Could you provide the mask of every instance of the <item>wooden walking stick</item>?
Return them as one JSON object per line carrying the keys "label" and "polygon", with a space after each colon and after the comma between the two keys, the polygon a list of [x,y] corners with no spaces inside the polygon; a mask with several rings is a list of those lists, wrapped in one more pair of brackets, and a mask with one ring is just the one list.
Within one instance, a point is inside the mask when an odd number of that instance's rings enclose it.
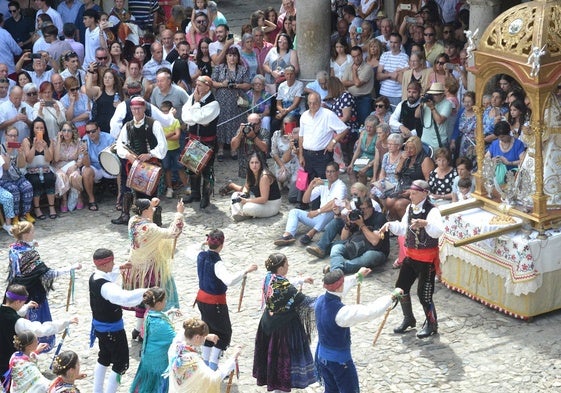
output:
{"label": "wooden walking stick", "polygon": [[357,285],[357,295],[356,304],[360,304],[361,292],[361,283],[360,281]]}
{"label": "wooden walking stick", "polygon": [[241,285],[241,289],[240,291],[238,307],[237,312],[240,312],[244,294],[246,284],[247,276],[248,275],[244,275],[243,280]]}
{"label": "wooden walking stick", "polygon": [[66,312],[70,311],[69,310],[69,306],[71,298],[73,294],[74,283],[75,273],[74,269],[71,269],[70,274],[69,287],[67,292],[66,307]]}
{"label": "wooden walking stick", "polygon": [[373,341],[373,346],[376,344],[377,340],[378,339],[385,324],[390,312],[395,306],[391,307],[389,307],[386,311],[384,315],[384,317],[376,334]]}
{"label": "wooden walking stick", "polygon": [[234,370],[231,371],[229,375],[229,378],[227,386],[226,391],[225,393],[230,393],[232,387],[234,375],[235,373],[236,375],[239,380],[239,368],[238,361],[236,358],[235,363],[235,365]]}

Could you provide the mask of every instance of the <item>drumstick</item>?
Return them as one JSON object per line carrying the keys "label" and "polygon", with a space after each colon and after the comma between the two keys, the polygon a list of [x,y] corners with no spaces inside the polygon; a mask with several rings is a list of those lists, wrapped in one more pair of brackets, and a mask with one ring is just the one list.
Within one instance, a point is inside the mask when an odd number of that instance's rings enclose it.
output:
{"label": "drumstick", "polygon": [[245,287],[247,278],[247,275],[244,275],[241,287],[239,298],[238,308],[237,312],[240,312],[243,298],[244,294]]}

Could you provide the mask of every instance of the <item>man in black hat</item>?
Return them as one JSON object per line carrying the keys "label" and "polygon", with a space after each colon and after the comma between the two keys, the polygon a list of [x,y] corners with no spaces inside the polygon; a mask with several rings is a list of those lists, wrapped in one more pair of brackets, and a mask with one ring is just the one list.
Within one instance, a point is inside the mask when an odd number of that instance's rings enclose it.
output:
{"label": "man in black hat", "polygon": [[411,201],[401,221],[387,222],[379,231],[383,233],[389,230],[397,236],[405,236],[405,257],[395,286],[403,289],[404,294],[400,299],[404,319],[401,325],[394,329],[394,333],[404,333],[408,327],[416,327],[416,322],[412,310],[410,295],[410,289],[415,280],[419,279],[417,293],[426,315],[426,320],[421,331],[417,333],[417,338],[424,338],[437,333],[438,327],[437,316],[433,301],[433,296],[436,274],[440,274],[438,240],[444,232],[444,224],[439,210],[428,200],[429,184],[423,180],[416,180],[411,184],[409,197]]}

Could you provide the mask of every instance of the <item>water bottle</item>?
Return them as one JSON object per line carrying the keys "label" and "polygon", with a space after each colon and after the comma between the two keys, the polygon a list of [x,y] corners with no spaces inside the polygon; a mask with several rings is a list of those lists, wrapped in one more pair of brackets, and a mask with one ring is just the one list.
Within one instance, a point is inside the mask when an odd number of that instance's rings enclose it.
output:
{"label": "water bottle", "polygon": [[43,169],[41,166],[39,169],[39,179],[41,183],[44,183],[44,178]]}
{"label": "water bottle", "polygon": [[114,95],[114,103],[118,103],[120,101],[120,97],[118,93],[116,92]]}

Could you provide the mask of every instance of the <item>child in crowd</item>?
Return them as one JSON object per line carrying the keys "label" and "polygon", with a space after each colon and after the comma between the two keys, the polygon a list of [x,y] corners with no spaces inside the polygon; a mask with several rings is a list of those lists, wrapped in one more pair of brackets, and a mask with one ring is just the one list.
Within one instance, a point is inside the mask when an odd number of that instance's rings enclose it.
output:
{"label": "child in crowd", "polygon": [[208,29],[210,36],[211,40],[214,40],[214,33],[210,29],[212,25],[212,21],[210,20],[210,16],[208,12],[208,0],[195,0],[190,22],[186,29],[186,32],[189,36],[188,42],[196,42],[196,34],[200,32],[195,22],[196,14],[201,12],[209,16],[209,22]]}
{"label": "child in crowd", "polygon": [[459,201],[466,200],[471,198],[471,194],[472,180],[469,178],[460,178],[458,182],[458,189],[457,193],[453,196],[453,201]]}
{"label": "child in crowd", "polygon": [[[177,171],[185,191],[184,191],[188,196],[191,192],[189,184],[189,177],[185,174],[185,169],[179,162],[180,154],[181,152],[179,138],[180,140],[181,130],[179,120],[175,119],[171,125],[163,128],[166,138],[168,146],[168,150],[162,164],[165,171],[165,180],[167,188],[166,193],[167,198],[173,198],[172,173],[173,171]],[[162,101],[160,108],[165,115],[169,113],[172,107],[172,103],[169,101]]]}
{"label": "child in crowd", "polygon": [[80,363],[78,355],[73,351],[70,350],[62,352],[53,359],[52,372],[58,376],[52,382],[48,391],[48,393],[81,393],[75,385],[75,380],[84,378],[88,375],[80,373]]}
{"label": "child in crowd", "polygon": [[229,347],[232,334],[232,329],[226,299],[226,292],[228,287],[240,283],[246,274],[257,270],[257,264],[251,264],[244,270],[232,273],[227,269],[219,254],[224,245],[224,234],[221,230],[215,229],[208,234],[206,244],[209,250],[200,252],[197,258],[197,268],[199,280],[199,289],[196,299],[201,314],[201,318],[208,326],[211,333],[218,335],[219,339],[217,342],[205,341],[202,350],[202,356],[205,363],[213,370],[218,370],[218,360],[222,352]]}

